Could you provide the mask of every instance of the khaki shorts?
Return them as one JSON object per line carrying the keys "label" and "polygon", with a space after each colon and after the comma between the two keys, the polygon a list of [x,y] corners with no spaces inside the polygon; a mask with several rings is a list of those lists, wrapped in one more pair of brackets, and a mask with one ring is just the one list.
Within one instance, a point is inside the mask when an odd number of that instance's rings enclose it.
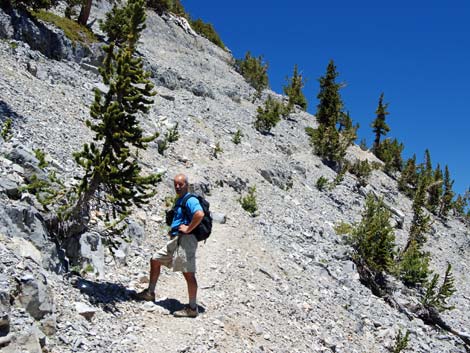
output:
{"label": "khaki shorts", "polygon": [[196,251],[198,244],[196,237],[192,234],[182,234],[171,239],[166,245],[153,255],[152,259],[157,260],[163,265],[174,270],[173,271],[196,273]]}

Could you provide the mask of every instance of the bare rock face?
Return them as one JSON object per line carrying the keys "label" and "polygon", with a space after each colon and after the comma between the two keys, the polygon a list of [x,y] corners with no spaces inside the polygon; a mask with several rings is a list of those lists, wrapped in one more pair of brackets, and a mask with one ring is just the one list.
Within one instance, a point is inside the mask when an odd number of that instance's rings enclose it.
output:
{"label": "bare rock face", "polygon": [[47,286],[47,282],[44,276],[25,275],[20,280],[20,292],[18,297],[19,301],[31,316],[37,320],[43,319],[46,315],[53,313],[54,308],[53,301]]}

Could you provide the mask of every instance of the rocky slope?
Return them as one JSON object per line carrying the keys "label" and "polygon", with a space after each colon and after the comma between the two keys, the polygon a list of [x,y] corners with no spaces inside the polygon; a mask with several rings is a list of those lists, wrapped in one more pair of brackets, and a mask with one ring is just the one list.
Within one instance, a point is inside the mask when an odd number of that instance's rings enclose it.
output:
{"label": "rocky slope", "polygon": [[[49,50],[25,42],[11,23],[9,15],[0,13],[0,72],[0,119],[13,118],[14,138],[9,142],[2,141],[0,155],[0,347],[1,351],[101,352],[387,352],[399,330],[410,330],[409,350],[416,352],[466,352],[462,342],[454,336],[425,324],[420,320],[411,320],[375,296],[361,284],[344,239],[335,233],[334,226],[342,222],[354,223],[360,220],[367,193],[372,192],[382,196],[393,211],[397,244],[402,245],[406,240],[412,216],[411,201],[398,192],[396,182],[380,171],[374,171],[367,187],[359,187],[355,177],[350,174],[332,191],[317,191],[315,184],[320,175],[332,179],[337,175],[313,155],[303,128],[316,125],[314,117],[299,110],[274,128],[271,135],[261,135],[251,127],[260,101],[252,102],[254,91],[234,69],[232,56],[189,30],[177,19],[148,13],[147,26],[139,47],[158,92],[150,114],[141,121],[147,133],[164,132],[178,122],[180,138],[162,156],[157,152],[157,141],[142,155],[145,170],[164,173],[158,194],[148,206],[134,212],[127,231],[131,243],[122,243],[113,257],[93,229],[82,237],[81,252],[92,265],[82,278],[64,271],[61,251],[47,234],[33,197],[16,189],[34,173],[43,173],[31,149],[41,148],[49,155],[50,167],[70,184],[80,172],[71,155],[93,136],[84,124],[93,95],[92,88],[102,84],[95,66],[99,56],[99,45],[85,54],[68,50],[66,40],[59,41],[60,61],[47,57]],[[158,286],[156,303],[141,303],[130,300],[131,291],[146,287],[148,260],[154,250],[164,244],[163,210],[165,197],[172,195],[171,178],[178,172],[187,173],[196,190],[205,193],[219,219],[212,236],[198,251],[199,300],[202,313],[196,320],[176,320],[169,314],[187,301],[185,285],[181,275],[165,271]],[[432,254],[432,269],[442,274],[448,261],[452,264],[458,291],[450,302],[457,308],[444,314],[445,320],[460,332],[469,330],[470,287],[467,278],[470,257],[468,228],[453,218],[445,224],[435,218],[426,247]],[[251,186],[256,186],[259,216],[250,218],[237,201]],[[372,155],[354,146],[347,152],[350,159],[373,159]],[[405,304],[413,300],[405,288],[397,286],[397,297]],[[109,6],[103,2],[92,9],[92,16],[102,17]],[[231,140],[238,128],[243,132],[242,144],[235,145]],[[215,156],[214,149],[218,142],[224,151]]]}

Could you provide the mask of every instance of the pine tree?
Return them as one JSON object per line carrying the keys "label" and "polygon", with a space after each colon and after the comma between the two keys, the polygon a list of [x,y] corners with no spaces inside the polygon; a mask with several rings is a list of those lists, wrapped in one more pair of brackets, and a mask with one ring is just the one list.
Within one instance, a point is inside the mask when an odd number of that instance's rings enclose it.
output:
{"label": "pine tree", "polygon": [[443,185],[443,178],[442,171],[439,164],[438,164],[434,172],[432,177],[432,181],[428,188],[429,198],[427,204],[427,209],[431,212],[436,213],[439,205],[441,201],[443,190],[442,183]]}
{"label": "pine tree", "polygon": [[423,209],[425,205],[426,198],[425,183],[424,177],[421,177],[418,183],[418,187],[415,194],[412,207],[413,211],[413,217],[408,242],[415,241],[421,247],[426,241],[426,237],[425,233],[429,230],[430,224],[430,217],[426,215]]}
{"label": "pine tree", "polygon": [[315,153],[323,159],[325,163],[337,166],[342,164],[347,148],[357,137],[356,131],[358,126],[338,132],[337,126],[340,122],[341,118],[344,114],[342,110],[343,104],[339,92],[341,85],[335,82],[338,75],[333,60],[331,60],[328,65],[326,75],[319,78],[320,86],[320,91],[317,97],[320,101],[317,107],[317,112],[316,117],[319,125],[317,129],[313,129],[309,130],[310,141],[314,148]]}
{"label": "pine tree", "polygon": [[74,155],[77,162],[86,171],[78,188],[78,199],[65,216],[72,224],[74,228],[70,229],[71,235],[78,234],[86,228],[91,202],[100,192],[100,201],[110,205],[112,209],[112,216],[123,217],[128,214],[128,209],[131,205],[142,206],[155,193],[150,190],[160,180],[158,175],[142,176],[138,162],[132,154],[132,150],[146,149],[147,143],[155,139],[156,135],[145,137],[137,119],[140,115],[149,112],[149,105],[154,102],[150,99],[155,93],[149,78],[150,74],[144,70],[142,59],[136,55],[136,44],[142,31],[145,27],[145,13],[144,0],[129,0],[127,7],[130,15],[129,22],[130,27],[126,42],[118,50],[113,42],[105,48],[106,55],[100,70],[103,81],[108,87],[108,92],[95,91],[95,98],[90,110],[90,114],[94,122],[88,120],[87,125],[95,134],[94,140],[100,143],[84,144],[82,151]]}
{"label": "pine tree", "polygon": [[420,250],[421,247],[419,245],[415,240],[412,240],[406,250],[403,254],[401,260],[399,264],[399,269],[400,277],[406,285],[415,286],[419,284],[422,285],[426,283],[430,272],[429,269],[429,253],[426,253]]}
{"label": "pine tree", "polygon": [[398,181],[398,186],[399,190],[405,193],[409,197],[413,197],[417,185],[418,177],[417,169],[416,164],[416,155],[413,155],[413,157],[408,159]]}
{"label": "pine tree", "polygon": [[307,102],[302,90],[305,84],[305,82],[301,74],[298,73],[298,68],[297,63],[294,67],[294,70],[292,78],[287,78],[288,84],[283,87],[284,93],[289,97],[288,106],[289,111],[291,111],[294,105],[298,105],[302,110],[306,111],[307,107]]}
{"label": "pine tree", "polygon": [[390,140],[392,139],[387,138],[380,143],[378,147],[374,151],[376,156],[385,163],[384,170],[389,176],[391,173],[400,171],[403,169],[403,165],[402,152],[405,146],[396,139]]}
{"label": "pine tree", "polygon": [[394,245],[395,237],[390,222],[390,212],[386,207],[382,199],[375,200],[374,196],[370,195],[367,197],[365,209],[362,215],[362,219],[359,225],[353,230],[352,244],[357,256],[362,259],[370,270],[376,273],[385,272],[389,272],[393,264],[394,252]]}
{"label": "pine tree", "polygon": [[424,167],[423,171],[425,179],[426,187],[430,185],[432,181],[433,177],[433,171],[431,158],[429,149],[426,149],[425,152],[425,158]]}
{"label": "pine tree", "polygon": [[454,193],[452,189],[454,181],[450,179],[450,173],[447,165],[445,166],[444,181],[444,189],[442,198],[439,212],[439,216],[446,218],[452,206],[452,200],[454,196]]}
{"label": "pine tree", "polygon": [[383,104],[384,93],[382,93],[379,99],[379,103],[376,112],[377,118],[372,122],[372,126],[375,137],[372,149],[375,152],[379,148],[381,136],[385,136],[390,130],[389,126],[386,124],[385,119],[389,112],[387,112],[388,104]]}
{"label": "pine tree", "polygon": [[343,103],[339,91],[343,86],[335,81],[339,74],[336,70],[336,67],[333,60],[331,60],[328,65],[326,75],[319,78],[320,86],[320,91],[317,97],[319,101],[317,108],[316,118],[319,124],[328,127],[335,127],[339,121],[341,113],[343,109]]}

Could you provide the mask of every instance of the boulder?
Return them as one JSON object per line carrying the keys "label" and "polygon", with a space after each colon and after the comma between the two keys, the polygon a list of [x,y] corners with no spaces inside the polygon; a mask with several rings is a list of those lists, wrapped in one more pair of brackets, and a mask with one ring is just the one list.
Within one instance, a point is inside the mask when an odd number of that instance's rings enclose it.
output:
{"label": "boulder", "polygon": [[292,172],[288,170],[282,170],[278,168],[274,169],[270,169],[260,170],[260,175],[270,183],[278,187],[283,190],[287,190],[293,187],[293,183]]}
{"label": "boulder", "polygon": [[101,236],[95,232],[86,232],[86,233],[66,239],[63,244],[64,248],[72,266],[78,266],[87,272],[92,272],[96,274],[101,278],[104,274],[105,263],[104,256],[104,247],[102,243]]}
{"label": "boulder", "polygon": [[20,287],[19,300],[22,305],[28,312],[31,316],[37,320],[44,318],[47,314],[52,314],[53,310],[53,302],[52,297],[47,286],[47,281],[43,275],[38,275],[34,276],[30,274],[20,277]]}
{"label": "boulder", "polygon": [[10,288],[8,279],[5,275],[1,274],[0,277],[0,336],[5,336],[10,330]]}
{"label": "boulder", "polygon": [[211,215],[213,222],[221,224],[225,224],[226,222],[226,215],[222,213],[212,212],[211,211]]}
{"label": "boulder", "polygon": [[96,311],[96,309],[84,303],[79,302],[75,302],[75,308],[78,314],[84,317],[89,321],[92,319]]}
{"label": "boulder", "polygon": [[[20,250],[25,251],[36,261],[41,261],[40,264],[46,269],[54,271],[58,273],[62,271],[63,267],[59,258],[56,244],[49,239],[49,235],[45,226],[41,215],[33,206],[25,205],[21,203],[9,204],[1,205],[0,210],[0,232],[11,238],[22,238],[31,243],[34,248],[28,243],[27,248],[22,249],[18,239],[14,241],[20,245]],[[40,257],[34,249],[35,247],[40,253]]]}

